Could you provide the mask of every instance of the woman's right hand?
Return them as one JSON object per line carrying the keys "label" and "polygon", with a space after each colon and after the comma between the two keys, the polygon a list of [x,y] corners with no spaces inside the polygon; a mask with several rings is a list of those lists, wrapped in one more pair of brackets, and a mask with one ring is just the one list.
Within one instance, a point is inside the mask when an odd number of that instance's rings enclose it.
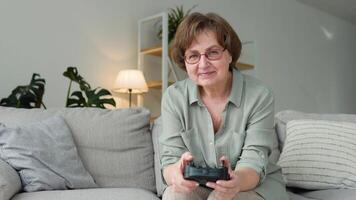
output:
{"label": "woman's right hand", "polygon": [[171,177],[170,175],[171,182],[170,180],[173,190],[176,192],[189,193],[193,191],[199,184],[195,181],[185,180],[183,175],[184,169],[189,162],[193,160],[193,157],[190,152],[185,152],[181,157],[179,161],[174,164],[173,165],[171,171],[170,169]]}

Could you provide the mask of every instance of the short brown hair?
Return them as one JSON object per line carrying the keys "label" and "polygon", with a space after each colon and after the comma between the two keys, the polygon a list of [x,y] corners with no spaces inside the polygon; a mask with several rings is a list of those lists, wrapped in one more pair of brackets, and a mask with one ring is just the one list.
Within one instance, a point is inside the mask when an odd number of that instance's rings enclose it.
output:
{"label": "short brown hair", "polygon": [[232,61],[229,67],[231,69],[236,66],[236,63],[241,53],[241,41],[236,33],[227,21],[215,13],[211,13],[203,14],[195,12],[185,17],[178,27],[171,47],[171,56],[174,62],[176,62],[182,69],[186,70],[184,58],[185,52],[189,47],[198,35],[204,31],[208,30],[212,31],[216,33],[217,40],[219,44],[229,52],[232,57]]}

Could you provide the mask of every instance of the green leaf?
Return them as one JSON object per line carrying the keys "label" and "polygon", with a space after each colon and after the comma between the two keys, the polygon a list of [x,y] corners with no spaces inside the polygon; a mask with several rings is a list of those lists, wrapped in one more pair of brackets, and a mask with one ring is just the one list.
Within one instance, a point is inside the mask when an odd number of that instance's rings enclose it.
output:
{"label": "green leaf", "polygon": [[32,76],[31,80],[29,85],[17,86],[12,92],[9,96],[8,98],[4,98],[0,100],[0,105],[3,106],[9,107],[24,108],[40,108],[42,104],[43,105],[45,109],[45,106],[42,101],[45,89],[45,79],[40,78],[39,74],[34,73]]}
{"label": "green leaf", "polygon": [[66,69],[68,70],[64,72],[63,75],[64,76],[70,79],[70,80],[79,84],[81,90],[87,90],[91,89],[91,86],[85,81],[83,77],[78,74],[78,71],[76,67],[73,67],[71,66]]}
{"label": "green leaf", "polygon": [[[190,14],[190,13],[197,5],[192,6],[187,12],[184,12],[184,9],[182,4],[181,6],[177,6],[174,8],[170,8],[168,11],[168,42],[170,43],[171,41],[174,37],[177,29],[179,25],[186,16]],[[156,35],[160,40],[162,37],[162,24],[161,24]]]}
{"label": "green leaf", "polygon": [[72,97],[74,98],[69,98],[68,101],[68,106],[66,107],[87,107],[86,105],[86,101],[81,91],[76,91],[72,93],[71,97]]}
{"label": "green leaf", "polygon": [[111,98],[103,98],[106,96],[110,96],[111,94],[108,90],[100,88],[96,88],[96,89],[88,91],[85,91],[85,93],[88,99],[87,105],[89,106],[87,107],[94,107],[105,108],[105,104],[109,104],[115,107],[116,105],[115,101]]}
{"label": "green leaf", "polygon": [[[68,67],[66,72],[63,73],[64,76],[70,79],[70,84],[68,90],[68,95],[67,100],[66,107],[90,107],[105,108],[105,104],[109,104],[115,107],[117,105],[116,104],[113,98],[110,98],[111,94],[108,90],[100,88],[91,89],[90,85],[86,82],[82,76],[80,76],[76,67]],[[74,91],[69,98],[70,89],[72,81],[79,84],[80,86],[80,91]]]}

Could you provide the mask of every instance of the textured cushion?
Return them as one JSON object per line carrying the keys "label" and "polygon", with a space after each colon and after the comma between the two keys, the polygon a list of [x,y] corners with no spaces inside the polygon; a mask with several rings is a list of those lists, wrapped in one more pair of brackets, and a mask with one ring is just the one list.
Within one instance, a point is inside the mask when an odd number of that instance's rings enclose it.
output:
{"label": "textured cushion", "polygon": [[83,188],[89,188],[96,187],[94,180],[84,167],[78,155],[76,147],[73,141],[72,135],[70,130],[62,117],[55,116],[43,121],[22,125],[15,128],[0,127],[0,156],[19,172],[23,186],[23,190],[29,192],[45,190],[51,190]]}
{"label": "textured cushion", "polygon": [[98,189],[87,189],[75,190],[53,191],[47,191],[27,193],[20,193],[15,196],[10,200],[159,200],[159,198],[153,193],[149,191],[141,189],[129,188],[100,188]]}
{"label": "textured cushion", "polygon": [[307,192],[301,194],[307,198],[309,198],[315,200],[315,199],[326,200],[355,200],[356,196],[356,189],[332,189],[328,190],[322,190]]}
{"label": "textured cushion", "polygon": [[298,111],[290,110],[279,111],[275,116],[275,129],[278,137],[279,149],[282,150],[284,143],[284,142],[286,135],[286,125],[289,121],[293,120],[302,119],[306,119],[327,120],[334,121],[349,122],[356,123],[356,115],[346,114],[324,114],[310,113],[306,113]]}
{"label": "textured cushion", "polygon": [[150,114],[148,110],[143,108],[122,109],[112,110],[93,108],[73,108],[51,109],[44,110],[38,109],[22,109],[6,108],[0,106],[0,121],[9,126],[17,125],[27,122],[36,121],[56,114],[60,114],[64,117],[72,132],[74,140],[83,163],[86,168],[100,187],[133,187],[156,191],[155,183],[153,159],[153,147],[151,135],[149,131],[149,122]]}
{"label": "textured cushion", "polygon": [[310,189],[323,189],[346,188],[356,188],[356,123],[340,122],[320,120],[294,120],[287,123],[287,132],[285,144],[278,163],[282,168],[282,173],[286,180],[288,186]]}
{"label": "textured cushion", "polygon": [[160,116],[158,119],[156,119],[152,125],[152,129],[151,127],[152,132],[152,136],[154,148],[154,163],[155,167],[156,187],[158,196],[162,196],[164,191],[167,186],[168,185],[165,185],[163,181],[163,177],[161,171],[160,157],[159,144],[159,136],[162,131],[162,121]]}
{"label": "textured cushion", "polygon": [[1,158],[0,160],[0,199],[3,200],[7,200],[9,199],[21,189],[21,183],[20,178],[17,172],[10,166],[4,161]]}

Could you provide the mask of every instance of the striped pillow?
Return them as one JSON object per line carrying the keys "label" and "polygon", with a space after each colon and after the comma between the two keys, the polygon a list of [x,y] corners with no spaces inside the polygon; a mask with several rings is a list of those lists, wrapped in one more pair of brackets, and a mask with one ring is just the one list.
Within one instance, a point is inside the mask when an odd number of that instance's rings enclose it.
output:
{"label": "striped pillow", "polygon": [[288,186],[309,189],[328,189],[351,188],[356,188],[356,123],[340,122],[320,120],[294,120],[287,123],[287,134],[285,144],[278,163],[282,168],[282,173]]}

